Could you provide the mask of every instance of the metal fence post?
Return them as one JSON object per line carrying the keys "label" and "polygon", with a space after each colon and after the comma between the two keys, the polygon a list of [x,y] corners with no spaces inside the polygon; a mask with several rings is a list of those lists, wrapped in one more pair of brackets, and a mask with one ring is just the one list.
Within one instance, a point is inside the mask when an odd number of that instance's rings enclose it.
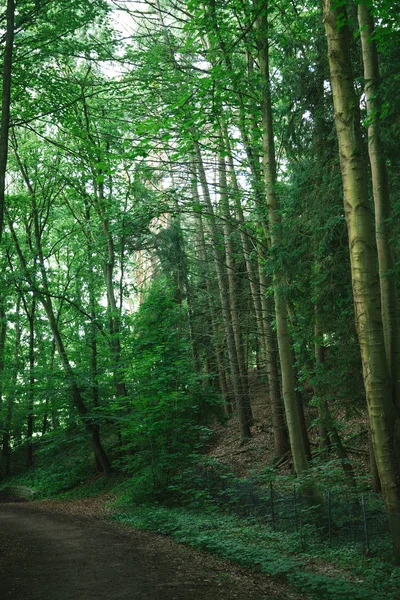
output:
{"label": "metal fence post", "polygon": [[364,528],[365,542],[366,548],[369,553],[369,549],[370,551],[369,544],[368,526],[367,519],[366,501],[364,495],[362,495],[362,502],[363,522]]}
{"label": "metal fence post", "polygon": [[250,480],[250,495],[252,510],[252,515],[254,519],[255,517],[255,506],[254,491],[253,478],[251,475]]}
{"label": "metal fence post", "polygon": [[293,489],[294,508],[294,512],[295,522],[296,532],[298,532],[298,522],[297,507],[297,503],[296,488],[294,484]]}
{"label": "metal fence post", "polygon": [[271,480],[270,483],[270,489],[271,507],[272,527],[275,532],[275,512],[274,501],[273,488],[273,484]]}
{"label": "metal fence post", "polygon": [[332,495],[330,491],[328,491],[328,527],[329,545],[331,545],[332,539]]}

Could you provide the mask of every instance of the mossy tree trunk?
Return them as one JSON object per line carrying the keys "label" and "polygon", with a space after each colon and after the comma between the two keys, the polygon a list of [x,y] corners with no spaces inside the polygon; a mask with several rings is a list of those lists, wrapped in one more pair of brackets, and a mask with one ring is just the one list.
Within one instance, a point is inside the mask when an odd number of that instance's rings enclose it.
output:
{"label": "mossy tree trunk", "polygon": [[393,398],[398,410],[400,406],[400,337],[398,299],[395,275],[395,265],[389,241],[390,235],[388,221],[391,214],[389,187],[386,165],[382,149],[380,127],[380,113],[381,107],[379,89],[379,75],[378,56],[376,44],[373,38],[374,28],[373,20],[366,3],[362,1],[358,6],[358,17],[362,50],[364,74],[364,90],[367,106],[368,138],[368,150],[371,169],[375,215],[375,231],[379,265],[379,275],[381,295],[381,309],[387,360],[391,378]]}
{"label": "mossy tree trunk", "polygon": [[390,519],[395,556],[400,560],[400,487],[398,466],[395,461],[394,426],[397,416],[392,396],[381,313],[380,290],[378,274],[376,265],[377,259],[373,221],[368,196],[367,176],[362,142],[358,99],[354,87],[349,48],[349,35],[345,5],[335,9],[333,0],[323,0],[323,14],[328,46],[328,53],[339,153],[344,195],[344,202],[349,242],[353,296],[354,300],[356,327],[360,346],[372,441],[384,498]]}

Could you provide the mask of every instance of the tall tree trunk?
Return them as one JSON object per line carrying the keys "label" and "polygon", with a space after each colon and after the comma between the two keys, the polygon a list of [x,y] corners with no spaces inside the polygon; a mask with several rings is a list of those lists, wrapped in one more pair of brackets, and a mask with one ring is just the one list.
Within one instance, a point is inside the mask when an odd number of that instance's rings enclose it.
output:
{"label": "tall tree trunk", "polygon": [[233,242],[233,229],[231,223],[231,217],[226,173],[225,154],[225,150],[221,139],[218,165],[219,177],[219,184],[220,204],[223,221],[223,227],[225,254],[229,296],[230,310],[232,326],[240,375],[241,387],[245,405],[247,420],[250,426],[253,424],[253,419],[250,402],[249,384],[248,375],[248,364],[245,355],[240,316],[237,304],[237,286],[236,267],[234,258],[235,252]]}
{"label": "tall tree trunk", "polygon": [[34,427],[34,406],[35,384],[35,323],[36,301],[36,297],[34,292],[30,310],[27,310],[27,314],[29,323],[29,379],[28,402],[27,425],[27,454],[26,459],[28,468],[32,467],[34,463],[33,458],[33,445],[32,443]]}
{"label": "tall tree trunk", "polygon": [[323,0],[323,15],[328,44],[328,54],[342,177],[346,219],[349,239],[351,270],[356,326],[360,346],[366,395],[373,446],[385,502],[389,514],[395,557],[400,561],[400,485],[399,470],[395,460],[394,435],[394,426],[397,416],[391,393],[390,375],[387,363],[381,312],[379,280],[376,265],[376,251],[373,222],[368,200],[367,178],[364,161],[358,101],[354,88],[350,57],[346,7],[342,6],[335,11],[333,0]]}
{"label": "tall tree trunk", "polygon": [[[34,192],[21,162],[19,161],[20,167],[30,192],[32,207],[32,217],[34,228],[35,251],[37,256],[39,271],[41,278],[41,292],[37,292],[37,296],[43,307],[46,313],[56,346],[69,387],[73,405],[75,406],[85,428],[89,435],[94,452],[101,464],[103,470],[105,474],[111,474],[112,470],[109,460],[105,451],[97,437],[94,425],[92,419],[88,419],[88,410],[85,403],[74,372],[67,354],[52,304],[50,291],[41,241],[41,231],[39,221],[39,215]],[[27,262],[22,252],[12,221],[9,219],[9,226],[21,266],[27,279],[32,287],[36,287],[35,282],[32,281],[30,272],[28,268]]]}
{"label": "tall tree trunk", "polygon": [[272,318],[274,311],[273,300],[267,296],[268,282],[264,264],[260,255],[259,264],[259,272],[260,282],[263,330],[264,334],[266,355],[266,362],[272,418],[274,438],[275,453],[277,457],[286,454],[290,447],[287,426],[285,420],[285,410],[282,402],[279,378],[277,341],[275,333],[272,326]]}
{"label": "tall tree trunk", "polygon": [[[281,217],[279,211],[279,202],[276,190],[277,183],[270,86],[268,37],[267,2],[262,2],[262,13],[258,20],[257,38],[261,80],[261,103],[263,138],[263,164],[269,219],[269,232],[272,249],[278,248],[281,241]],[[287,320],[287,303],[284,288],[285,283],[283,274],[276,271],[274,275],[274,291],[276,322],[279,354],[282,374],[282,388],[291,449],[296,473],[299,474],[308,468],[308,461],[302,432],[299,409],[297,402],[295,379]]]}
{"label": "tall tree trunk", "polygon": [[19,358],[20,354],[21,335],[20,306],[21,300],[19,294],[17,298],[16,309],[15,334],[15,341],[13,357],[13,362],[11,386],[11,392],[7,399],[3,423],[2,446],[2,454],[4,461],[4,471],[6,475],[10,475],[10,468],[11,450],[10,445],[12,418],[14,400],[16,396],[16,389],[20,367],[20,362]]}
{"label": "tall tree trunk", "polygon": [[47,315],[52,332],[61,361],[69,386],[72,400],[82,420],[86,430],[89,434],[94,452],[105,474],[111,474],[112,470],[111,465],[99,438],[98,430],[92,420],[88,418],[88,411],[80,390],[74,373],[68,358],[66,350],[56,320],[51,300],[48,294],[48,288],[44,287],[44,295],[40,299]]}
{"label": "tall tree trunk", "polygon": [[6,417],[6,412],[4,404],[3,394],[5,366],[5,349],[7,330],[7,317],[5,307],[5,297],[0,290],[0,359],[0,432],[2,435],[4,441],[4,437],[6,429],[5,425]]}
{"label": "tall tree trunk", "polygon": [[[289,443],[280,391],[276,344],[276,337],[271,324],[271,312],[268,308],[269,300],[266,295],[268,287],[267,278],[263,264],[262,256],[254,265],[252,258],[252,249],[249,237],[245,229],[245,219],[240,200],[240,191],[235,171],[228,132],[226,126],[223,121],[223,129],[227,152],[228,164],[231,177],[235,202],[236,215],[240,228],[240,233],[247,274],[249,281],[258,334],[258,338],[261,343],[262,352],[267,374],[268,384],[268,392],[271,408],[275,454],[277,458],[289,450]],[[257,263],[259,268],[258,278],[256,273]],[[261,245],[258,249],[261,255]]]}
{"label": "tall tree trunk", "polygon": [[106,255],[103,266],[106,287],[109,316],[110,334],[110,345],[113,353],[114,371],[114,379],[117,398],[123,398],[127,396],[127,392],[125,383],[123,379],[121,364],[121,321],[119,308],[115,297],[114,284],[115,254],[113,237],[110,230],[108,218],[106,217],[104,193],[104,186],[101,182],[98,186],[99,193],[99,197],[96,203],[96,208],[100,219],[106,245]]}
{"label": "tall tree trunk", "polygon": [[2,238],[4,219],[5,197],[5,183],[8,155],[8,138],[10,121],[11,83],[13,54],[14,34],[15,4],[13,0],[7,0],[5,45],[4,56],[2,80],[2,102],[0,128],[0,243]]}
{"label": "tall tree trunk", "polygon": [[[315,384],[314,391],[318,399],[318,405],[320,448],[327,453],[333,445],[341,462],[344,475],[350,488],[356,490],[356,480],[353,468],[350,462],[348,454],[343,444],[333,419],[326,399],[324,396],[324,388],[323,384]],[[324,365],[326,356],[326,349],[323,342],[323,334],[318,307],[317,305],[315,308],[315,340],[314,344],[315,350],[315,357],[317,369],[317,378],[319,369]]]}
{"label": "tall tree trunk", "polygon": [[242,441],[248,440],[251,436],[250,425],[248,421],[245,398],[241,384],[240,372],[232,324],[229,297],[229,292],[226,283],[226,275],[223,262],[224,258],[219,250],[220,242],[218,229],[216,224],[215,217],[199,145],[194,138],[194,147],[199,177],[203,192],[204,199],[209,217],[210,231],[212,240],[214,255],[214,261],[217,277],[220,300],[228,350],[232,386],[233,388],[239,422]]}
{"label": "tall tree trunk", "polygon": [[398,409],[400,409],[400,337],[398,298],[395,276],[394,261],[389,241],[388,221],[391,213],[388,179],[386,165],[382,149],[380,130],[380,114],[378,54],[375,42],[373,38],[374,28],[373,20],[365,2],[360,2],[358,6],[358,17],[360,29],[365,84],[364,89],[367,105],[368,135],[368,148],[371,170],[375,211],[375,229],[379,266],[379,274],[381,297],[381,308],[384,338],[388,365],[391,378],[393,399]]}
{"label": "tall tree trunk", "polygon": [[[90,339],[90,370],[91,390],[93,409],[96,411],[99,407],[100,403],[100,399],[98,379],[97,348],[97,330],[95,324],[96,317],[94,291],[93,287],[89,281],[90,312],[91,320],[89,333]],[[95,421],[93,434],[96,439],[96,444],[100,443],[100,426],[98,422]],[[95,456],[96,464],[98,471],[102,471],[102,466],[97,456]]]}
{"label": "tall tree trunk", "polygon": [[[258,216],[263,227],[266,240],[268,237],[268,227],[265,203],[265,199],[259,159],[249,134],[247,120],[249,115],[246,106],[241,84],[241,80],[242,74],[237,72],[233,63],[231,54],[228,49],[218,22],[215,0],[209,0],[208,5],[209,21],[211,25],[208,37],[209,44],[212,54],[217,47],[221,53],[225,65],[226,71],[230,78],[232,87],[238,103],[238,120],[237,124],[249,164],[251,176],[251,182],[255,195],[255,199]],[[254,123],[254,119],[252,119],[252,126]]]}
{"label": "tall tree trunk", "polygon": [[[328,409],[323,387],[320,383],[314,383],[314,394],[317,399],[317,403],[319,426],[319,446],[321,451],[326,455],[329,451],[331,443],[329,434],[330,424],[328,420]],[[325,347],[323,341],[323,333],[320,321],[320,311],[318,305],[315,305],[314,316],[315,314],[314,337],[314,346],[316,370],[316,378],[317,380],[322,377],[321,370],[325,362]]]}
{"label": "tall tree trunk", "polygon": [[[227,384],[224,365],[224,353],[220,343],[218,342],[219,334],[218,327],[214,315],[215,312],[213,302],[214,290],[210,279],[206,271],[206,267],[208,263],[203,222],[200,213],[196,218],[196,225],[197,243],[199,258],[201,266],[201,274],[203,279],[205,279],[205,284],[207,293],[209,314],[208,313],[209,321],[207,331],[211,331],[213,348],[220,392],[224,399],[224,411],[228,417],[232,412],[232,399]],[[197,207],[200,201],[197,188],[197,181],[195,177],[196,167],[192,166],[192,195]],[[214,364],[207,356],[206,358],[206,369],[207,373],[212,373]]]}

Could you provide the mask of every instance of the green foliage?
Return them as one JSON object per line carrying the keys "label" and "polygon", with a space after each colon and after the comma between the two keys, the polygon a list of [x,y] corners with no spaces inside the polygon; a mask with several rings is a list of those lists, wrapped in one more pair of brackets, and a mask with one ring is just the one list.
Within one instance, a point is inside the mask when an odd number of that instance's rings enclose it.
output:
{"label": "green foliage", "polygon": [[83,433],[81,429],[71,425],[67,430],[59,430],[46,436],[46,443],[42,443],[36,457],[36,466],[28,471],[4,480],[4,486],[15,485],[23,485],[35,489],[35,498],[48,498],[57,496],[82,484],[93,474],[93,461],[87,438]]}
{"label": "green foliage", "polygon": [[129,397],[111,404],[111,410],[121,415],[121,432],[124,444],[125,455],[120,462],[120,466],[129,473],[133,473],[132,492],[136,497],[156,497],[165,492],[172,475],[192,462],[195,453],[203,447],[210,433],[204,422],[210,414],[219,410],[220,399],[214,388],[210,387],[205,379],[196,373],[187,332],[187,313],[185,307],[175,301],[175,290],[170,287],[165,279],[159,279],[153,284],[133,321],[133,335],[129,343],[130,365],[125,374],[126,379],[130,381],[131,391]]}
{"label": "green foliage", "polygon": [[[398,591],[397,580],[399,569],[392,569],[377,560],[361,557],[352,551],[342,563],[348,572],[348,577],[340,576],[336,570],[334,576],[324,574],[325,569],[329,574],[333,571],[330,563],[334,558],[334,553],[317,554],[303,553],[300,558],[292,555],[292,551],[298,551],[299,539],[297,534],[276,533],[267,527],[242,521],[238,518],[213,510],[207,513],[178,508],[173,509],[159,506],[145,506],[138,507],[116,505],[113,519],[137,528],[144,529],[171,536],[178,541],[212,553],[247,567],[258,567],[263,573],[285,579],[312,600],[367,600],[372,598],[396,600]],[[320,573],[307,570],[309,565],[320,556]],[[360,571],[361,564],[366,574],[366,581],[363,580]]]}

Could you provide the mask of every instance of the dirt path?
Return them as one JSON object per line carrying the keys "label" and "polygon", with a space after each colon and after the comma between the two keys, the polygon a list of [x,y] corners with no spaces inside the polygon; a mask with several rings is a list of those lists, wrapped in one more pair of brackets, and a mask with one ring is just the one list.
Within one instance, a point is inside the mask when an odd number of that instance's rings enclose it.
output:
{"label": "dirt path", "polygon": [[133,530],[92,518],[63,513],[26,503],[1,503],[0,511],[0,600],[232,600],[236,598],[243,600],[299,600],[298,596],[283,585],[272,581],[262,575],[249,573],[226,562],[181,546],[167,538],[150,533]]}

